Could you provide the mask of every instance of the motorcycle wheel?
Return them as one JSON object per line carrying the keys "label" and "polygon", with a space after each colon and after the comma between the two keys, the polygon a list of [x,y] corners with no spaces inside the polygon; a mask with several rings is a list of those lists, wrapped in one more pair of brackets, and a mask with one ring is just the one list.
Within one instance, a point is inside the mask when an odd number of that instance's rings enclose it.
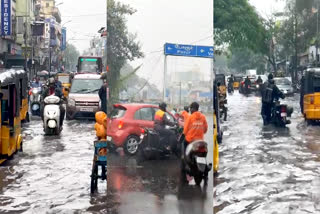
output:
{"label": "motorcycle wheel", "polygon": [[98,165],[94,162],[93,164],[91,178],[91,194],[93,194],[98,187],[97,185],[98,183]]}
{"label": "motorcycle wheel", "polygon": [[198,184],[198,187],[201,183],[203,178],[202,175],[198,174],[194,176],[194,179],[197,186]]}

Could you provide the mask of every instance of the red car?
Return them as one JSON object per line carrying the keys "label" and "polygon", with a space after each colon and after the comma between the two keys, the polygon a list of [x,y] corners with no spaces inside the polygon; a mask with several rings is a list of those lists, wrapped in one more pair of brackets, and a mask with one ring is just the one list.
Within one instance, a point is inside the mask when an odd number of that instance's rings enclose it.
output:
{"label": "red car", "polygon": [[[113,109],[107,121],[107,140],[111,146],[115,148],[119,147],[123,147],[126,154],[133,155],[137,152],[140,139],[141,132],[141,128],[147,127],[152,129],[154,126],[154,117],[155,113],[159,108],[158,106],[150,104],[135,104],[132,103],[128,104],[115,104]],[[172,122],[177,121],[171,113],[166,113],[168,117]],[[183,125],[181,121],[179,121],[179,125]]]}

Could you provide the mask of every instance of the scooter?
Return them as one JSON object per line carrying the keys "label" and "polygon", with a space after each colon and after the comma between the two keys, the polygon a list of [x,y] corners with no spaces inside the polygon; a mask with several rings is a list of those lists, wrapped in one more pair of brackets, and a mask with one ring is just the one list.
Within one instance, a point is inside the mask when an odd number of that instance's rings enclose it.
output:
{"label": "scooter", "polygon": [[34,88],[30,89],[29,93],[30,97],[30,104],[31,112],[33,116],[40,116],[40,112],[41,98],[41,87],[36,87],[38,88]]}
{"label": "scooter", "polygon": [[60,127],[60,113],[61,115],[60,108],[60,103],[61,99],[59,97],[52,95],[50,96],[49,96],[44,99],[44,103],[45,105],[43,115],[44,113],[43,127],[44,125],[44,131],[46,135],[57,135],[61,133],[62,127]]}
{"label": "scooter", "polygon": [[228,94],[233,94],[234,92],[233,83],[228,83]]}
{"label": "scooter", "polygon": [[182,179],[186,182],[188,182],[186,176],[187,175],[191,176],[194,178],[196,185],[200,185],[203,179],[205,183],[207,183],[209,170],[210,172],[212,168],[212,163],[208,164],[206,159],[208,151],[207,144],[205,141],[201,140],[196,140],[198,141],[191,142],[184,150],[184,142],[181,142],[182,148],[181,165]]}
{"label": "scooter", "polygon": [[180,150],[178,147],[178,145],[179,139],[183,131],[183,129],[177,125],[173,126],[166,126],[166,128],[175,132],[177,140],[176,144],[177,146],[176,148],[168,148],[169,143],[167,141],[168,139],[164,136],[160,136],[158,132],[152,128],[145,128],[141,129],[140,141],[139,144],[138,151],[141,157],[145,160],[149,160],[158,159],[170,156],[172,153],[176,153],[178,156]]}
{"label": "scooter", "polygon": [[271,122],[275,125],[281,127],[285,127],[286,125],[291,123],[291,121],[286,118],[291,117],[291,115],[293,112],[293,108],[291,107],[289,107],[285,104],[281,104],[279,100],[276,100],[272,108],[271,113]]}

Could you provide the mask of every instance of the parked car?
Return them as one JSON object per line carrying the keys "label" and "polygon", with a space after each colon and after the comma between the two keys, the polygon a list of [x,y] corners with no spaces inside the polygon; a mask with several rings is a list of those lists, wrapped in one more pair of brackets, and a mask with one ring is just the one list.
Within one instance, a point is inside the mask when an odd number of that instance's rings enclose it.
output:
{"label": "parked car", "polygon": [[279,89],[281,91],[287,96],[293,95],[294,91],[292,86],[292,82],[286,78],[284,77],[282,78],[274,78],[275,83],[276,85]]}
{"label": "parked car", "polygon": [[[154,128],[154,118],[155,112],[159,109],[158,105],[135,103],[127,103],[125,104],[117,104],[113,105],[113,109],[110,114],[107,120],[107,141],[111,148],[115,149],[122,146],[126,154],[132,155],[136,154],[140,140],[141,128]],[[171,113],[167,112],[166,115],[173,122],[177,121]],[[183,122],[179,120],[179,125],[183,127]]]}
{"label": "parked car", "polygon": [[103,83],[102,79],[100,79],[100,74],[77,74],[72,81],[72,85],[69,94],[67,102],[66,114],[66,118],[69,120],[76,118],[94,118],[95,112],[99,111],[100,107],[99,106],[100,99],[98,93],[99,90]]}

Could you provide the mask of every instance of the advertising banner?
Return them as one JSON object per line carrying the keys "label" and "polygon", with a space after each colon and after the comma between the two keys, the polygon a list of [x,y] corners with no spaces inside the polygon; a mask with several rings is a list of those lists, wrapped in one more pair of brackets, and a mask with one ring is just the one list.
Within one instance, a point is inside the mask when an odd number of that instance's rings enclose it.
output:
{"label": "advertising banner", "polygon": [[11,33],[12,28],[11,23],[12,25],[11,14],[11,0],[1,0],[1,35],[4,36],[11,36],[12,32]]}

